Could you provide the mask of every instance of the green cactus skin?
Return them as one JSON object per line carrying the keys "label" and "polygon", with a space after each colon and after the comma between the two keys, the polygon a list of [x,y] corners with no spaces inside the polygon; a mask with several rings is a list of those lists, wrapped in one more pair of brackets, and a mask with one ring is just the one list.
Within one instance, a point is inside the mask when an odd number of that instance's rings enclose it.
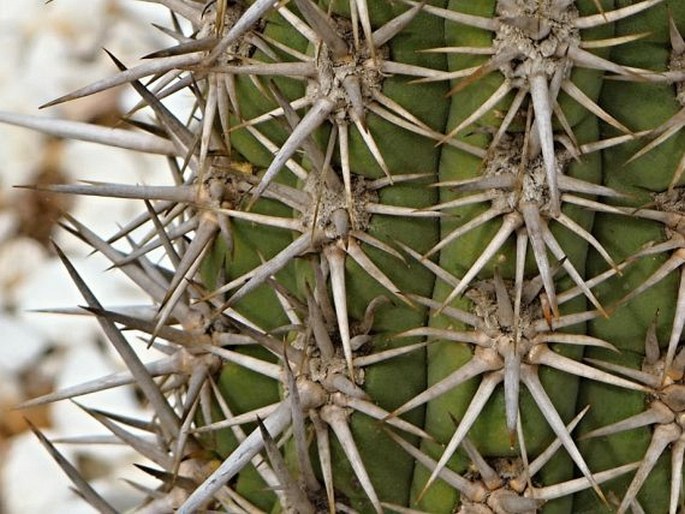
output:
{"label": "green cactus skin", "polygon": [[[136,198],[151,202],[139,222],[153,228],[155,245],[164,247],[169,261],[157,266],[134,247],[132,260],[70,218],[66,228],[108,257],[151,295],[154,312],[119,313],[103,310],[63,256],[70,273],[157,414],[148,427],[160,445],[152,454],[162,486],[147,499],[143,512],[378,512],[492,514],[639,512],[676,514],[682,507],[682,464],[685,451],[685,353],[680,354],[681,323],[685,318],[685,246],[680,169],[685,158],[684,73],[675,57],[685,54],[685,2],[677,0],[485,0],[413,1],[355,0],[233,3],[159,0],[193,25],[193,36],[176,34],[179,43],[146,63],[104,82],[56,100],[53,104],[130,82],[157,115],[156,134],[101,132],[98,127],[0,115],[0,120],[55,134],[168,154],[177,185],[158,189],[107,184],[50,187],[53,192]],[[157,101],[173,88],[138,81],[167,71],[192,84],[201,120],[184,125]],[[167,353],[162,372],[145,368],[125,351],[118,325],[143,331]],[[85,499],[102,512],[115,512],[40,433]],[[98,381],[28,402],[27,406],[70,398],[112,385]],[[197,222],[186,241],[172,232],[186,220]],[[132,436],[127,442],[146,457],[152,450]],[[114,414],[98,413],[104,419],[126,426]],[[172,391],[151,379],[164,374]]]}

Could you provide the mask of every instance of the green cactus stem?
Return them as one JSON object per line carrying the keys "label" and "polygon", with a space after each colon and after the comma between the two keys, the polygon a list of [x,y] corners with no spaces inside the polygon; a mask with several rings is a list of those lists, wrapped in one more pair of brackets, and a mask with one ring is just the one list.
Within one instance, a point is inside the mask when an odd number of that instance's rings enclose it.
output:
{"label": "green cactus stem", "polygon": [[[74,398],[94,391],[136,383],[155,413],[151,420],[131,420],[104,410],[84,409],[152,464],[159,488],[146,492],[139,512],[450,513],[470,514],[643,512],[676,514],[682,507],[684,354],[681,345],[685,314],[685,260],[682,176],[685,165],[684,67],[685,3],[675,0],[330,1],[254,2],[158,0],[193,30],[165,29],[176,41],[130,69],[111,55],[119,73],[49,103],[53,105],[125,84],[131,85],[154,116],[153,125],[131,112],[132,131],[0,113],[0,120],[56,135],[167,156],[174,185],[147,186],[95,183],[46,187],[49,192],[139,199],[142,213],[106,242],[73,217],[65,217],[64,228],[102,254],[151,296],[150,306],[114,309],[101,306],[65,255],[59,253],[88,307],[130,370],[26,402],[27,406]],[[114,511],[38,431],[38,435],[87,501],[102,513]],[[166,356],[143,366],[123,330],[135,329]],[[162,100],[184,92],[194,95],[194,118],[185,123]],[[152,260],[152,250],[164,252],[163,260]]]}

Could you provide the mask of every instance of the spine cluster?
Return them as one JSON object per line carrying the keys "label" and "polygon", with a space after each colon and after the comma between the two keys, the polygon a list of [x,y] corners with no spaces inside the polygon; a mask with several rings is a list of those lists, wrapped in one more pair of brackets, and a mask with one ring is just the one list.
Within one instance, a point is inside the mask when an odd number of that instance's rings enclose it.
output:
{"label": "spine cluster", "polygon": [[[126,117],[130,128],[104,129],[95,125],[0,113],[0,120],[53,134],[166,156],[173,185],[79,184],[48,187],[51,192],[139,199],[142,212],[107,241],[67,215],[63,227],[106,257],[151,297],[150,306],[103,307],[59,248],[57,253],[128,371],[29,401],[26,406],[74,398],[99,390],[136,383],[155,414],[150,420],[133,420],[105,410],[84,409],[148,461],[159,488],[146,490],[138,512],[449,513],[471,514],[600,512],[674,514],[682,508],[685,443],[685,353],[680,343],[685,322],[685,195],[680,185],[685,165],[685,40],[685,3],[675,0],[459,0],[426,2],[373,0],[254,2],[157,0],[172,13],[171,44],[129,68],[110,55],[120,72],[53,101],[49,106],[129,83],[141,97],[141,104]],[[82,497],[100,512],[116,512],[38,430],[38,436],[71,478]],[[173,95],[190,95],[196,102],[190,119],[182,119],[163,103]],[[151,365],[140,362],[132,330],[165,355]]]}

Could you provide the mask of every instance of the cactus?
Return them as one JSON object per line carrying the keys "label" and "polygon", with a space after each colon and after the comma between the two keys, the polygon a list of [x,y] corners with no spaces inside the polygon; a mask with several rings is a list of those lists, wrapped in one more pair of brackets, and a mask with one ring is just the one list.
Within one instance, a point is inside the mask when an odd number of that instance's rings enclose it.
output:
{"label": "cactus", "polygon": [[[65,255],[56,248],[78,290],[130,371],[28,401],[25,406],[76,398],[90,392],[135,382],[155,412],[151,420],[131,420],[105,410],[84,409],[154,465],[159,488],[147,491],[139,512],[275,512],[524,513],[681,513],[683,502],[685,352],[679,346],[685,322],[685,250],[681,183],[685,165],[685,4],[679,0],[361,0],[313,2],[155,0],[172,11],[174,23],[166,31],[176,42],[130,68],[111,56],[120,72],[52,102],[48,106],[130,84],[154,115],[154,124],[130,113],[131,130],[2,113],[0,120],[57,135],[167,156],[174,185],[149,186],[102,183],[45,187],[55,193],[141,199],[141,214],[106,241],[67,215],[62,226],[106,257],[151,297],[150,307],[108,308],[100,304]],[[100,512],[116,512],[37,429],[38,437],[67,472],[81,496]],[[122,330],[139,330],[167,357],[143,366]],[[188,91],[196,101],[192,118],[184,121],[162,103],[165,98]],[[165,256],[159,263],[148,255],[159,248]]]}

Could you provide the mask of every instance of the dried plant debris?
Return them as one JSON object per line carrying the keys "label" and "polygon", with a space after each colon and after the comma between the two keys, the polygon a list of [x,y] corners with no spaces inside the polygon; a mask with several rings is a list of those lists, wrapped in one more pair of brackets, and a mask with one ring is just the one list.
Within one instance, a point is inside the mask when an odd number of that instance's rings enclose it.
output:
{"label": "dried plant debris", "polygon": [[43,245],[47,246],[60,217],[63,212],[68,212],[73,204],[73,200],[65,197],[61,198],[41,192],[40,188],[55,184],[62,184],[67,182],[71,179],[64,173],[62,160],[63,148],[63,142],[58,139],[47,140],[43,147],[41,160],[30,181],[36,185],[38,189],[28,190],[19,193],[12,198],[9,207],[18,217],[16,232],[15,236],[24,236],[34,239]]}

